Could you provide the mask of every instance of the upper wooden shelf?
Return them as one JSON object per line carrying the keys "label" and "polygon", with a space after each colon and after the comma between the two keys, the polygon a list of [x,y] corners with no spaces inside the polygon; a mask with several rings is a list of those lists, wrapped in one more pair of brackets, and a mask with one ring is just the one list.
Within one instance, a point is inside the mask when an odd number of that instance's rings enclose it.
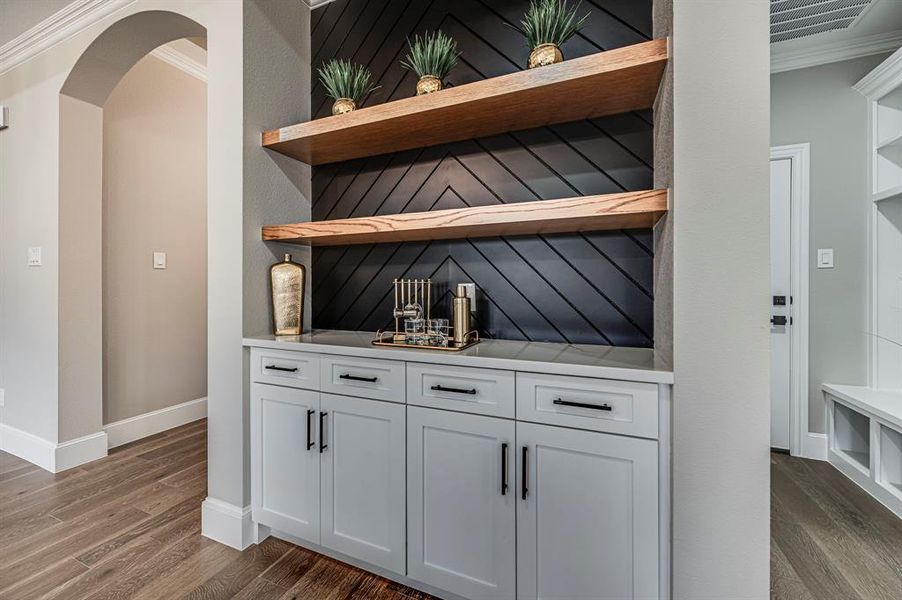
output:
{"label": "upper wooden shelf", "polygon": [[533,69],[450,88],[431,94],[388,102],[341,115],[328,117],[264,132],[262,145],[312,165],[317,165],[560,123],[649,108],[655,100],[668,55],[666,39],[658,39]]}
{"label": "upper wooden shelf", "polygon": [[516,203],[402,214],[266,226],[262,230],[263,240],[324,246],[498,236],[573,232],[618,229],[651,228],[667,210],[667,189],[654,190]]}

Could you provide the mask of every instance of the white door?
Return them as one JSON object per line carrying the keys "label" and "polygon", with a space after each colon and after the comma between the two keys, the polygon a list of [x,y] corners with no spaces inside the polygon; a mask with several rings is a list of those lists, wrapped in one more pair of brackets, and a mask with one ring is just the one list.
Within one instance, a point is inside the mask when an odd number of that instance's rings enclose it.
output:
{"label": "white door", "polygon": [[408,576],[460,596],[473,599],[513,599],[515,592],[515,492],[513,479],[515,426],[513,421],[484,416],[457,413],[425,408],[408,407]]}
{"label": "white door", "polygon": [[321,401],[323,439],[322,456],[322,545],[347,555],[403,575],[405,562],[405,406],[401,404],[327,394],[322,394]]}
{"label": "white door", "polygon": [[517,444],[517,598],[521,600],[600,600],[653,599],[659,597],[657,441],[518,422],[516,426]]}
{"label": "white door", "polygon": [[791,311],[792,293],[791,285],[792,275],[792,241],[791,237],[792,223],[792,160],[788,158],[771,159],[771,316],[771,446],[780,449],[790,449],[791,347],[792,323]]}
{"label": "white door", "polygon": [[252,511],[253,521],[315,543],[320,542],[320,458],[317,446],[317,412],[319,408],[319,392],[255,383],[251,386]]}

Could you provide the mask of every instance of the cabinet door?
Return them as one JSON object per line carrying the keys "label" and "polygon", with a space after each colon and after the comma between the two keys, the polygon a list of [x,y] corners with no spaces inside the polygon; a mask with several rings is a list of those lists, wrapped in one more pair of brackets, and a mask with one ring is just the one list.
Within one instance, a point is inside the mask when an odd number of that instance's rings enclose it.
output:
{"label": "cabinet door", "polygon": [[478,599],[513,599],[515,591],[515,554],[516,500],[513,475],[515,426],[514,421],[408,406],[408,577],[467,598]]}
{"label": "cabinet door", "polygon": [[517,423],[517,554],[518,566],[517,597],[521,600],[599,600],[603,599],[658,598],[658,506],[657,441],[523,423]]}
{"label": "cabinet door", "polygon": [[251,384],[251,437],[252,511],[254,521],[315,543],[319,543],[320,519],[320,458],[316,443],[317,413],[319,409],[319,392],[315,392],[262,384]]}
{"label": "cabinet door", "polygon": [[322,545],[347,555],[403,575],[405,560],[405,405],[326,394],[321,395],[321,404],[324,447],[322,453]]}

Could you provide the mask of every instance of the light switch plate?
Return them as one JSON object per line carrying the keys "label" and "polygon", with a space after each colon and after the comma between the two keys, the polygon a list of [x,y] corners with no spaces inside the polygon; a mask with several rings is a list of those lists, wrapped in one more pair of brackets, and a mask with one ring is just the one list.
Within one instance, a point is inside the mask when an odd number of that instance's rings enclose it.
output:
{"label": "light switch plate", "polygon": [[27,266],[42,266],[42,247],[29,247],[27,250]]}
{"label": "light switch plate", "polygon": [[167,269],[167,256],[165,252],[153,252],[153,269]]}
{"label": "light switch plate", "polygon": [[821,269],[834,267],[834,252],[832,248],[827,249],[817,249],[817,268]]}
{"label": "light switch plate", "polygon": [[0,389],[0,408],[5,407],[5,390],[1,388]]}

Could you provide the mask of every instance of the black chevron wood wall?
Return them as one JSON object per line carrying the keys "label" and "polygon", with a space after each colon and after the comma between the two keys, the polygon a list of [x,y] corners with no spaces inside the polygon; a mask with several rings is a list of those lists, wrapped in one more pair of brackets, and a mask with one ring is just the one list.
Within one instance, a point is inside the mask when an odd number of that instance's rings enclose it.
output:
{"label": "black chevron wood wall", "polygon": [[[433,316],[449,316],[450,288],[458,282],[475,282],[480,291],[475,320],[483,337],[646,347],[653,346],[652,230],[635,230],[591,233],[314,248],[312,272],[314,328],[374,330],[389,326],[393,299],[391,282],[394,277],[432,277],[436,289]],[[313,170],[313,220],[319,220],[548,199],[652,188],[652,119],[649,111],[590,120],[317,167]],[[368,65],[381,87],[365,103],[374,104],[413,95],[416,77],[397,64],[404,55],[408,36],[439,28],[457,39],[463,56],[447,82],[457,85],[524,69],[529,51],[521,34],[508,24],[517,24],[529,0],[338,0],[312,12],[312,44],[314,68],[331,58],[345,58]],[[567,59],[651,39],[651,0],[583,0],[580,10],[592,12],[586,28],[562,48]],[[330,114],[331,103],[318,82],[313,86],[312,107],[315,119]]]}

